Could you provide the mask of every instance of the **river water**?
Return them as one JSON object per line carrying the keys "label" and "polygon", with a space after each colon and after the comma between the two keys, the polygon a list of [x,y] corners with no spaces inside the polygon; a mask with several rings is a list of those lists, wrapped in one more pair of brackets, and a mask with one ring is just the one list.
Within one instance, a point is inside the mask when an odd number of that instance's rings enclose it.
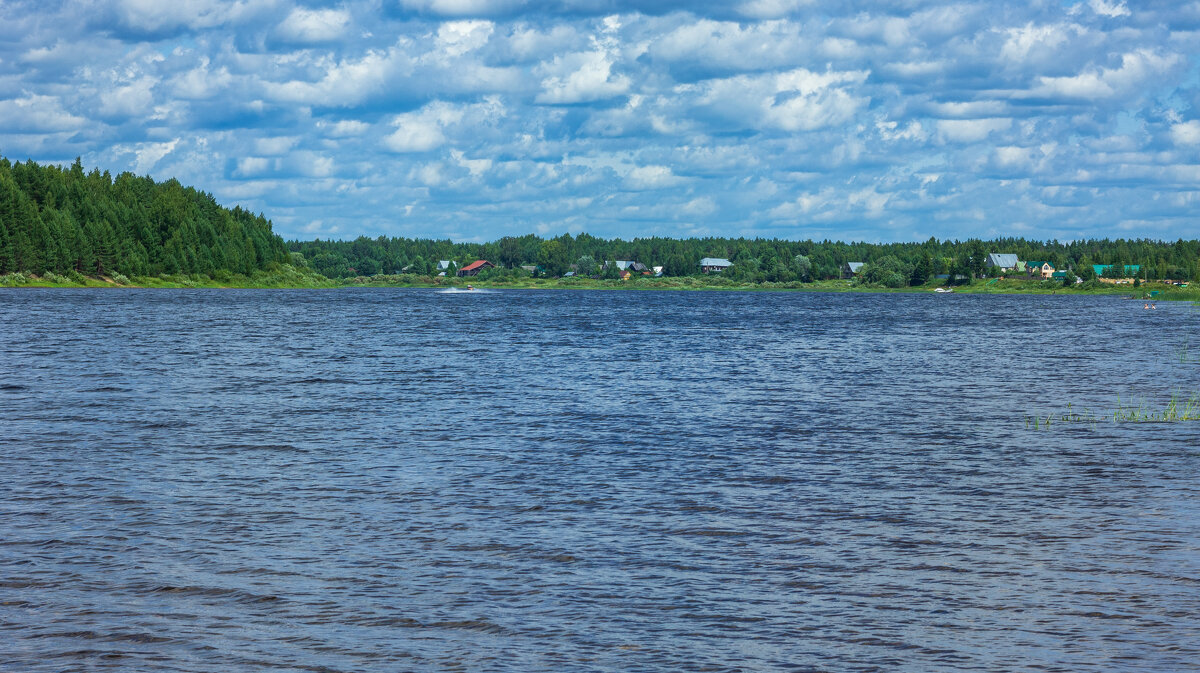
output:
{"label": "river water", "polygon": [[[1110,418],[1118,397],[1160,408],[1172,392],[1200,391],[1200,318],[1191,305],[1079,297],[696,292],[506,291],[448,294],[425,290],[250,291],[0,290],[0,671],[1197,671],[1200,649],[1200,423],[1117,424]],[[1030,428],[1027,417],[1067,410],[1097,419]]]}

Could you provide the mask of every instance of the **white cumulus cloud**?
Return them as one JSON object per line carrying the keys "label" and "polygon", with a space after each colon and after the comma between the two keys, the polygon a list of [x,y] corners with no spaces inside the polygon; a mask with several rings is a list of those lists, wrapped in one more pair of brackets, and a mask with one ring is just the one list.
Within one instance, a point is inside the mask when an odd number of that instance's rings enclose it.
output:
{"label": "white cumulus cloud", "polygon": [[1096,14],[1109,17],[1129,16],[1131,13],[1124,2],[1111,2],[1108,0],[1089,0],[1088,4]]}
{"label": "white cumulus cloud", "polygon": [[953,120],[938,120],[936,124],[939,136],[944,140],[962,143],[968,143],[982,141],[994,132],[1008,130],[1012,125],[1012,118],[985,118],[983,119]]}
{"label": "white cumulus cloud", "polygon": [[683,178],[675,175],[670,167],[661,165],[650,165],[634,167],[624,176],[624,183],[627,188],[637,190],[660,189],[674,186],[683,182]]}
{"label": "white cumulus cloud", "polygon": [[336,9],[309,9],[298,7],[291,11],[278,28],[280,35],[291,42],[314,44],[329,42],[339,39],[346,34],[350,21],[350,16],[347,11]]}
{"label": "white cumulus cloud", "polygon": [[76,130],[88,123],[85,118],[72,114],[64,108],[61,101],[57,97],[40,95],[29,95],[24,97],[0,101],[0,124],[1,132],[16,133],[50,133]]}
{"label": "white cumulus cloud", "polygon": [[325,65],[322,74],[313,80],[297,79],[281,82],[264,82],[265,92],[270,99],[284,103],[312,104],[342,107],[352,107],[385,90],[385,86],[394,78],[411,73],[414,67],[412,60],[401,47],[395,46],[386,50],[370,50],[360,58],[343,60]]}
{"label": "white cumulus cloud", "polygon": [[1175,144],[1191,146],[1200,145],[1200,121],[1193,120],[1186,122],[1173,124],[1170,129],[1170,136]]}
{"label": "white cumulus cloud", "polygon": [[625,92],[630,88],[631,80],[625,76],[612,74],[613,59],[606,52],[592,51],[556,57],[553,62],[544,66],[543,71],[548,74],[541,81],[543,91],[536,98],[537,103],[552,104],[567,104],[589,102],[610,98]]}
{"label": "white cumulus cloud", "polygon": [[738,128],[775,129],[785,131],[809,131],[847,123],[868,101],[867,97],[854,92],[852,88],[863,82],[869,73],[862,71],[817,73],[802,68],[789,71],[764,75],[743,75],[701,83],[697,88],[700,93],[695,104]]}
{"label": "white cumulus cloud", "polygon": [[449,141],[448,133],[465,122],[475,127],[494,122],[505,115],[505,110],[497,99],[490,99],[481,104],[458,105],[442,101],[435,101],[414,112],[397,115],[391,122],[396,130],[384,138],[383,143],[388,150],[398,153],[421,153],[437,149]]}
{"label": "white cumulus cloud", "polygon": [[1075,76],[1055,77],[1039,77],[1040,84],[1025,97],[1040,97],[1094,100],[1123,96],[1144,86],[1149,79],[1167,72],[1183,61],[1183,57],[1173,53],[1164,54],[1152,49],[1140,49],[1121,56],[1121,65],[1116,68],[1091,68]]}

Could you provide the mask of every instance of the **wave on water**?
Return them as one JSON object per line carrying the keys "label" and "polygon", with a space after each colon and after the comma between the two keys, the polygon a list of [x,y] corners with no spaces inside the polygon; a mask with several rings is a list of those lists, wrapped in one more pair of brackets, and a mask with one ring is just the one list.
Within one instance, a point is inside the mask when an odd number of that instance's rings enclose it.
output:
{"label": "wave on water", "polygon": [[497,293],[494,290],[478,289],[450,288],[438,290],[435,293],[442,294],[488,294]]}

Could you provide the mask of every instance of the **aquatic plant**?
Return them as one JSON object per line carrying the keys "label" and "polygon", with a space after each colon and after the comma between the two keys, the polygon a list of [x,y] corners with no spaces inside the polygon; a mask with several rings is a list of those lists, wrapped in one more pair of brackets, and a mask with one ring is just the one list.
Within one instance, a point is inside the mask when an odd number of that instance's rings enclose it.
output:
{"label": "aquatic plant", "polygon": [[1090,408],[1086,408],[1081,412],[1074,410],[1069,402],[1065,411],[1040,415],[1025,415],[1026,429],[1045,430],[1050,428],[1052,422],[1073,423],[1085,423],[1095,426],[1098,420]]}
{"label": "aquatic plant", "polygon": [[1137,406],[1122,404],[1119,396],[1117,407],[1113,414],[1113,420],[1118,423],[1125,422],[1165,422],[1200,421],[1200,393],[1194,393],[1186,399],[1182,398],[1178,393],[1172,393],[1171,397],[1163,410],[1156,410],[1147,406],[1144,399],[1139,400]]}

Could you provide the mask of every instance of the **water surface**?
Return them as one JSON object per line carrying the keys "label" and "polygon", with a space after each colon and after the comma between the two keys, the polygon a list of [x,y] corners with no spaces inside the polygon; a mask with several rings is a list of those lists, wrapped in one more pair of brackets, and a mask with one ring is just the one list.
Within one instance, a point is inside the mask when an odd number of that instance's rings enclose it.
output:
{"label": "water surface", "polygon": [[1200,390],[1196,352],[1180,353],[1200,322],[1190,305],[1160,303],[1156,312],[1112,298],[697,292],[505,292],[444,294],[418,290],[363,289],[330,291],[0,290],[0,671],[873,671],[1194,671],[1200,658],[1200,424],[1078,423],[1027,429],[1025,416],[1065,409],[1111,411],[1119,395],[1158,405],[1174,390]]}

